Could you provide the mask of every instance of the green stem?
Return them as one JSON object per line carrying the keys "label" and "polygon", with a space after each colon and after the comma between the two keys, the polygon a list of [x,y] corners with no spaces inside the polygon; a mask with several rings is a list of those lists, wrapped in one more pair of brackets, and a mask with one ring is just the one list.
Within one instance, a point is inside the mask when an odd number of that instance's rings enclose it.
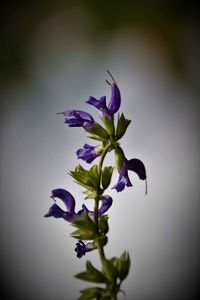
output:
{"label": "green stem", "polygon": [[[97,233],[100,238],[101,233],[99,231],[99,223],[98,214],[99,202],[101,198],[102,192],[101,186],[103,167],[103,163],[107,153],[113,148],[113,145],[109,142],[105,147],[101,155],[100,160],[98,166],[99,178],[99,182],[97,192],[97,194],[95,198],[94,213],[94,219],[96,226]],[[105,266],[106,260],[105,254],[104,251],[104,246],[99,238],[99,241],[97,238],[97,246],[99,254],[99,256],[101,261],[102,267]],[[110,291],[110,299],[113,300],[117,300],[117,291],[114,291],[112,288]],[[116,286],[116,283],[113,284]]]}
{"label": "green stem", "polygon": [[100,181],[99,184],[99,190],[100,188],[101,178],[102,174],[102,170],[103,162],[107,153],[108,153],[111,148],[112,147],[110,143],[108,143],[104,149],[101,155],[98,167]]}
{"label": "green stem", "polygon": [[[100,160],[98,165],[99,179],[99,183],[97,192],[97,196],[95,198],[94,215],[94,219],[96,226],[98,235],[100,235],[99,230],[98,214],[99,202],[101,194],[101,187],[102,171],[103,163],[106,155],[109,151],[111,149],[111,145],[109,142],[104,149],[101,155]],[[98,243],[98,248],[99,254],[102,264],[103,265],[105,261],[106,260],[104,251],[103,246],[98,240],[97,245]]]}

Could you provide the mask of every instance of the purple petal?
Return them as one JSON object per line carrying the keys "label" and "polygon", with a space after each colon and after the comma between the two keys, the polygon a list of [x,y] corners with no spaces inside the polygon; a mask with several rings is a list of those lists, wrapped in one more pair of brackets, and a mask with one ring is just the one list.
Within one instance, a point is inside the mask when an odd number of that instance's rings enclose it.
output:
{"label": "purple petal", "polygon": [[51,217],[51,216],[55,218],[63,218],[63,217],[65,213],[57,204],[53,204],[49,209],[48,213],[43,216],[46,217]]}
{"label": "purple petal", "polygon": [[52,191],[52,196],[51,196],[53,199],[57,197],[58,198],[63,201],[66,207],[68,212],[70,213],[74,213],[75,205],[75,200],[73,196],[67,191],[63,189],[55,189],[53,190]]}
{"label": "purple petal", "polygon": [[65,119],[65,122],[64,123],[68,124],[69,127],[82,127],[83,126],[83,122],[82,121],[77,119],[71,119],[73,118],[69,119]]}
{"label": "purple petal", "polygon": [[128,170],[130,170],[136,172],[139,177],[141,180],[145,180],[146,178],[146,172],[144,164],[138,159],[132,159],[127,162],[127,166]]}
{"label": "purple petal", "polygon": [[86,127],[90,126],[94,124],[94,120],[92,116],[88,113],[83,111],[77,110],[68,110],[62,113],[66,117],[65,122],[67,124],[71,127]]}
{"label": "purple petal", "polygon": [[126,164],[123,164],[122,170],[120,171],[118,181],[112,188],[112,189],[116,189],[118,191],[116,192],[120,192],[126,187],[124,186],[131,187],[132,185],[132,184],[129,178],[127,169]]}
{"label": "purple petal", "polygon": [[94,248],[93,243],[89,243],[85,244],[83,241],[79,240],[78,244],[77,242],[76,245],[75,252],[77,253],[77,257],[80,258],[84,255],[87,253],[85,252],[89,252],[93,250],[94,250]]}
{"label": "purple petal", "polygon": [[105,115],[109,116],[111,115],[106,105],[106,98],[107,97],[103,96],[98,100],[95,98],[90,96],[88,100],[85,102],[95,107],[101,111],[102,115],[102,117]]}
{"label": "purple petal", "polygon": [[109,209],[112,204],[113,200],[109,195],[104,195],[103,197],[105,198],[102,200],[102,204],[98,211],[98,215],[99,217],[103,214]]}
{"label": "purple petal", "polygon": [[120,191],[124,190],[125,186],[130,187],[132,186],[132,182],[131,184],[129,177],[122,176],[120,177],[119,177],[118,181],[112,188],[112,189],[116,189],[117,191],[118,192],[122,192]]}
{"label": "purple petal", "polygon": [[95,107],[100,110],[106,109],[106,96],[103,96],[98,100],[95,98],[91,96],[90,96],[88,100],[86,100],[86,103],[91,105]]}
{"label": "purple petal", "polygon": [[[99,217],[103,214],[109,209],[112,204],[113,200],[109,195],[103,195],[104,199],[100,200],[102,201],[102,204],[98,211],[98,217]],[[78,214],[82,214],[85,210],[87,212],[89,216],[93,217],[94,216],[94,212],[89,210],[84,203],[82,206],[82,210],[78,212]]]}
{"label": "purple petal", "polygon": [[92,116],[88,113],[83,111],[77,111],[79,110],[75,111],[74,110],[75,114],[73,115],[78,116],[84,120],[89,122],[90,123],[94,123],[94,120]]}

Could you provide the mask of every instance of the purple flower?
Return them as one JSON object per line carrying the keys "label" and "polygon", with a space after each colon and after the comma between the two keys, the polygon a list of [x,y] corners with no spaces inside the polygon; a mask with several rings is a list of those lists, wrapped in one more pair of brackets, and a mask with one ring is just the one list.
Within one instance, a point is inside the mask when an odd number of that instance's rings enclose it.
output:
{"label": "purple flower", "polygon": [[[126,160],[124,161],[121,169],[118,169],[119,173],[119,177],[118,182],[112,187],[118,191],[116,192],[121,192],[125,187],[125,186],[129,187],[133,185],[132,184],[128,176],[128,170],[134,171],[138,175],[141,180],[146,180],[146,172],[144,164],[138,159],[133,159],[129,160]],[[146,194],[147,192],[147,185],[146,187]]]}
{"label": "purple flower", "polygon": [[[87,212],[89,216],[94,216],[94,212],[89,210],[88,209],[83,203],[82,207],[83,208],[76,213],[75,210],[75,200],[73,196],[67,191],[63,189],[53,189],[52,192],[51,198],[53,198],[56,202],[55,198],[58,198],[63,201],[66,207],[66,211],[63,210],[55,203],[50,207],[48,213],[43,216],[46,217],[62,218],[67,221],[72,222],[72,223],[82,216],[83,212],[85,211]],[[102,200],[102,204],[98,211],[98,215],[99,217],[107,211],[112,204],[112,199],[109,195],[104,195]]]}
{"label": "purple flower", "polygon": [[67,211],[63,211],[56,203],[52,205],[49,209],[48,213],[43,216],[45,217],[51,217],[51,216],[55,218],[62,218],[70,222],[74,222],[77,216],[77,215],[74,210],[75,208],[75,200],[73,196],[67,191],[63,189],[53,189],[52,192],[51,198],[55,200],[53,201],[56,201],[55,198],[58,198],[63,201],[66,207]]}
{"label": "purple flower", "polygon": [[87,163],[91,163],[94,159],[101,155],[102,151],[101,146],[92,146],[88,144],[85,144],[83,147],[83,148],[78,149],[76,153],[79,160],[80,159],[81,159],[87,162]]}
{"label": "purple flower", "polygon": [[111,77],[113,81],[113,83],[110,83],[107,79],[106,81],[111,87],[111,98],[109,103],[107,107],[106,102],[106,98],[105,96],[101,97],[98,101],[96,98],[90,96],[86,103],[92,105],[101,111],[101,113],[102,117],[106,116],[111,117],[118,111],[121,103],[121,96],[120,91],[113,77],[109,71],[107,71],[108,73]]}
{"label": "purple flower", "polygon": [[94,125],[94,120],[92,116],[88,113],[83,111],[77,110],[68,110],[57,114],[62,114],[66,117],[65,119],[65,123],[68,124],[69,127],[81,127],[86,128]]}
{"label": "purple flower", "polygon": [[77,252],[77,257],[80,258],[84,255],[87,253],[85,252],[89,252],[95,249],[94,245],[92,244],[94,243],[89,243],[85,244],[83,241],[79,240],[78,244],[77,242],[76,245],[75,252]]}

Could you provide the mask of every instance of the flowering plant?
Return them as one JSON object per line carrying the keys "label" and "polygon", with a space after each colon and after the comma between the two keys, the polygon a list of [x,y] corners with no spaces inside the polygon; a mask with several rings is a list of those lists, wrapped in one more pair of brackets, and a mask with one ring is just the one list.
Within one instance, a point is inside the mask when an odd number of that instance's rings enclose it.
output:
{"label": "flowering plant", "polygon": [[[116,167],[119,174],[118,182],[111,187],[118,192],[124,191],[125,186],[130,187],[132,186],[128,173],[129,171],[133,171],[138,175],[141,180],[146,180],[146,172],[144,164],[138,159],[127,159],[124,152],[120,146],[119,141],[124,135],[131,121],[125,118],[123,113],[119,114],[115,125],[115,115],[119,110],[121,102],[121,96],[119,88],[116,82],[110,72],[108,72],[113,82],[105,80],[111,87],[111,99],[107,105],[105,95],[98,100],[92,96],[85,102],[95,107],[100,111],[100,116],[103,126],[96,122],[90,114],[84,111],[76,110],[68,110],[58,114],[65,115],[65,123],[70,127],[81,127],[90,134],[89,138],[99,141],[100,144],[96,146],[86,144],[76,152],[78,159],[81,159],[89,164],[99,157],[99,163],[94,165],[88,170],[79,165],[70,174],[75,180],[75,182],[84,187],[85,199],[94,199],[94,211],[89,210],[85,204],[82,205],[82,209],[77,212],[75,210],[75,199],[69,191],[59,188],[52,190],[51,197],[55,202],[49,209],[45,217],[62,218],[70,223],[77,229],[70,235],[79,240],[76,244],[75,251],[78,258],[80,258],[88,252],[96,250],[98,251],[102,267],[101,271],[94,267],[90,261],[86,261],[86,270],[75,275],[76,278],[87,281],[104,284],[104,287],[92,287],[81,290],[80,300],[90,300],[94,299],[113,300],[117,299],[117,295],[121,288],[122,281],[127,277],[130,267],[130,258],[127,250],[119,257],[106,258],[104,248],[108,241],[107,234],[109,230],[108,219],[108,214],[105,214],[111,206],[113,202],[111,196],[104,194],[110,185],[114,166],[102,166],[107,153],[113,151],[115,152]],[[58,206],[56,202],[56,198],[62,200],[66,207],[65,211]]]}

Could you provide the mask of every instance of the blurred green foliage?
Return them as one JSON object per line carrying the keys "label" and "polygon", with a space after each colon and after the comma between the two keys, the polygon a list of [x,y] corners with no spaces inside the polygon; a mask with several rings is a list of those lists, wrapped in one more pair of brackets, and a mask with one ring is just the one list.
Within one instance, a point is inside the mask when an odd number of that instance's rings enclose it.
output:
{"label": "blurred green foliage", "polygon": [[[181,28],[187,21],[198,22],[199,16],[199,11],[197,8],[197,2],[163,1],[136,1],[126,0],[120,1],[108,0],[85,0],[73,1],[59,0],[55,1],[49,0],[31,0],[27,1],[23,0],[17,1],[5,1],[1,4],[0,27],[0,39],[1,43],[0,52],[0,83],[5,84],[18,76],[26,73],[27,53],[27,46],[33,34],[41,23],[46,18],[60,11],[67,11],[72,7],[77,7],[86,11],[91,23],[91,31],[97,40],[106,34],[111,34],[124,26],[129,26],[130,29],[140,29],[154,35],[161,40],[170,55],[172,64],[176,68],[181,71],[184,63],[182,55],[182,47],[180,41]],[[76,15],[73,23],[76,24]]]}

